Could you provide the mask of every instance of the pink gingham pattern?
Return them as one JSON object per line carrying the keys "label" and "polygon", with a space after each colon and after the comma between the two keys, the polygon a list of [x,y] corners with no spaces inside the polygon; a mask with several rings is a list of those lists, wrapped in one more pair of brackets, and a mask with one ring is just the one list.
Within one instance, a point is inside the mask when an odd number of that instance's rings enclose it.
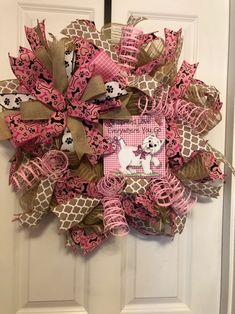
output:
{"label": "pink gingham pattern", "polygon": [[[120,167],[118,157],[118,153],[120,149],[117,139],[121,137],[123,139],[127,146],[136,146],[136,150],[139,145],[142,145],[144,139],[150,135],[154,133],[160,140],[165,140],[165,119],[161,119],[158,123],[155,121],[154,117],[148,116],[132,116],[131,120],[126,121],[124,120],[108,120],[104,122],[103,126],[103,130],[104,136],[109,136],[113,141],[114,145],[116,145],[116,151],[113,153],[104,157],[104,174],[117,173]],[[144,174],[142,167],[134,167],[137,173],[127,176],[142,177],[156,177],[156,176],[160,178],[165,176],[165,144],[155,156],[160,160],[160,166],[157,167],[152,164],[151,167],[153,174],[149,175]]]}
{"label": "pink gingham pattern", "polygon": [[94,75],[102,75],[102,77],[105,82],[111,80],[119,74],[120,70],[119,66],[114,62],[111,60],[107,53],[103,50],[101,50],[91,63],[91,65],[94,65],[93,74]]}

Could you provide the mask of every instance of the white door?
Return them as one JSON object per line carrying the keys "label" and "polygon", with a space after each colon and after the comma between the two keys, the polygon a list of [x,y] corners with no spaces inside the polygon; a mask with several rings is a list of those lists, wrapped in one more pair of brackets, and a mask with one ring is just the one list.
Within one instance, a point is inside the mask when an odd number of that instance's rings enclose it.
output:
{"label": "white door", "polygon": [[[8,157],[12,154],[9,147],[0,145],[0,165],[1,169],[0,186],[1,213],[0,226],[1,249],[0,254],[0,313],[7,314],[61,313],[104,314],[175,314],[219,314],[220,301],[222,227],[222,211],[223,197],[211,202],[196,205],[190,215],[183,234],[172,241],[161,239],[142,239],[132,235],[122,239],[111,239],[102,247],[88,258],[74,255],[65,248],[63,237],[57,235],[57,223],[52,216],[38,228],[29,232],[25,230],[18,231],[11,221],[13,212],[17,209],[17,202],[14,195],[6,185],[8,173]],[[217,87],[221,92],[221,98],[225,103],[227,72],[229,9],[229,0],[200,0],[196,1],[180,0],[112,0],[112,21],[125,23],[130,14],[147,16],[150,21],[145,23],[146,30],[162,31],[164,27],[176,29],[183,28],[184,41],[183,58],[192,63],[201,61],[197,72],[198,78]],[[38,19],[46,18],[47,30],[55,34],[71,21],[77,18],[94,19],[99,28],[103,22],[103,0],[28,0],[0,0],[0,79],[6,79],[12,77],[6,53],[16,54],[18,44],[25,44],[23,33],[23,25],[33,25]],[[220,150],[224,150],[225,119],[210,136],[211,144]]]}

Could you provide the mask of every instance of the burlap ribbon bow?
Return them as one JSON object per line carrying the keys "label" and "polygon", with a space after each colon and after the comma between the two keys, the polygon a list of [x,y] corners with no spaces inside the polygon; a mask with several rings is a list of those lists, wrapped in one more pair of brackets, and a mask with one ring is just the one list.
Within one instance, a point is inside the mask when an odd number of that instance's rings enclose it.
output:
{"label": "burlap ribbon bow", "polygon": [[[33,51],[21,47],[18,58],[9,57],[12,69],[20,84],[20,92],[26,95],[20,105],[20,112],[15,113],[11,112],[3,113],[1,117],[1,128],[4,132],[2,139],[12,138],[13,143],[18,147],[33,141],[35,145],[49,143],[52,139],[61,135],[67,126],[72,134],[74,141],[75,150],[79,158],[86,154],[100,155],[110,152],[112,148],[103,137],[95,125],[100,118],[123,119],[128,118],[129,114],[125,107],[127,97],[124,96],[123,103],[117,99],[113,99],[97,104],[90,100],[106,94],[106,88],[103,80],[110,81],[119,73],[119,67],[106,55],[104,51],[95,47],[87,41],[79,38],[74,39],[73,43],[68,44],[66,38],[58,41],[54,38],[52,42],[46,41],[44,22],[40,22],[35,28],[26,28],[26,34]],[[65,51],[69,51],[68,45],[73,46],[76,57],[76,69],[69,81],[65,66]],[[99,137],[99,147],[97,150],[91,141],[94,136]],[[110,109],[116,109],[111,112],[107,114]],[[23,138],[21,130],[25,130]],[[81,50],[86,52],[81,55]],[[7,125],[11,132],[7,131]]]}

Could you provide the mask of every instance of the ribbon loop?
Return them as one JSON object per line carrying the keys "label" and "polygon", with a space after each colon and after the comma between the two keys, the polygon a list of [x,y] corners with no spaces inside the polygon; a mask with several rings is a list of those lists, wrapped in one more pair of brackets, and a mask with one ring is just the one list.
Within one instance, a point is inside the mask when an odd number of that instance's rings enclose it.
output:
{"label": "ribbon loop", "polygon": [[52,150],[47,153],[41,158],[38,157],[24,164],[12,175],[11,179],[11,183],[14,189],[18,191],[25,189],[30,189],[40,181],[44,176],[49,178],[53,181],[57,180],[60,177],[64,174],[67,169],[68,165],[68,158],[62,151]]}

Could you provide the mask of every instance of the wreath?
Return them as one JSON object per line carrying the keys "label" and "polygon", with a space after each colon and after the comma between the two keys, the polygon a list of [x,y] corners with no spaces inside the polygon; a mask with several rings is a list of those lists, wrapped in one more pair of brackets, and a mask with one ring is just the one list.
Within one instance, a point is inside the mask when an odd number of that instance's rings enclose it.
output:
{"label": "wreath", "polygon": [[[155,33],[145,33],[135,26],[146,18],[131,16],[126,25],[112,23],[104,26],[100,33],[93,22],[86,20],[76,20],[61,31],[64,37],[58,40],[50,33],[50,41],[46,37],[44,21],[38,22],[36,28],[25,27],[25,34],[32,50],[20,47],[18,58],[9,56],[11,68],[16,78],[0,82],[0,104],[2,108],[0,115],[0,141],[9,140],[16,150],[10,161],[9,183],[18,195],[22,211],[15,214],[14,220],[24,227],[35,227],[51,212],[58,218],[60,231],[65,235],[67,245],[85,255],[97,248],[109,236],[124,236],[132,229],[144,235],[173,237],[183,231],[188,213],[196,201],[198,195],[217,198],[225,177],[219,166],[222,161],[235,171],[222,154],[211,146],[203,137],[221,121],[221,103],[218,90],[193,77],[198,65],[184,61],[177,71],[177,66],[183,42],[181,32],[164,28],[165,38],[157,37]],[[133,147],[124,141],[119,132],[129,133],[133,141],[142,136],[139,122],[148,130],[153,123],[157,128],[147,136],[147,142]],[[116,155],[125,160],[131,156],[128,162],[117,171]],[[143,172],[136,174],[134,161],[143,166]],[[150,169],[150,161],[159,172]],[[156,152],[162,155],[156,158]]]}

